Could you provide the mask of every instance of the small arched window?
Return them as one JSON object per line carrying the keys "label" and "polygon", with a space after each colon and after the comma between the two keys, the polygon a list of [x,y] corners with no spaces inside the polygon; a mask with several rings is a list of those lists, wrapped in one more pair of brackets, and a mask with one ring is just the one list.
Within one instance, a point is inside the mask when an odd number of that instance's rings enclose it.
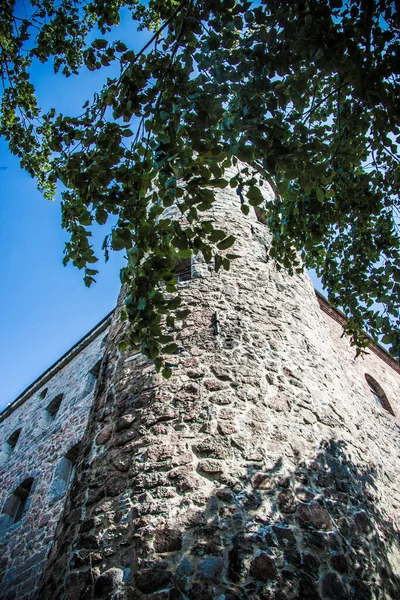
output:
{"label": "small arched window", "polygon": [[45,410],[48,414],[49,416],[49,420],[53,420],[58,412],[63,398],[63,394],[58,394],[58,395],[54,397],[48,405]]}
{"label": "small arched window", "polygon": [[192,261],[191,256],[187,258],[177,258],[175,266],[174,273],[178,281],[178,282],[182,282],[192,280]]}
{"label": "small arched window", "polygon": [[21,431],[21,427],[20,429],[15,430],[4,444],[2,449],[0,453],[0,465],[5,463],[13,452],[19,438]]}
{"label": "small arched window", "polygon": [[39,422],[39,427],[44,430],[48,425],[50,423],[55,420],[56,416],[58,412],[63,398],[63,394],[59,394],[54,397],[44,410],[43,409],[41,418]]}
{"label": "small arched window", "polygon": [[31,477],[24,480],[6,501],[0,518],[0,531],[7,529],[10,526],[22,520],[29,507],[29,502],[34,479]]}
{"label": "small arched window", "polygon": [[39,397],[40,399],[44,399],[46,397],[48,390],[48,388],[45,388],[40,392]]}
{"label": "small arched window", "polygon": [[79,454],[80,447],[80,443],[77,443],[61,458],[56,467],[54,475],[48,494],[50,498],[49,502],[50,506],[64,496],[72,481],[74,473],[76,460]]}
{"label": "small arched window", "polygon": [[83,394],[85,396],[93,391],[96,385],[100,372],[101,360],[99,360],[92,368],[88,373]]}
{"label": "small arched window", "polygon": [[8,446],[10,450],[10,454],[13,451],[16,445],[20,435],[22,428],[18,428],[20,429],[15,430],[8,439],[6,443]]}
{"label": "small arched window", "polygon": [[373,377],[368,374],[365,374],[365,377],[368,384],[371,392],[377,404],[394,416],[394,412],[386,395],[384,391],[380,385]]}

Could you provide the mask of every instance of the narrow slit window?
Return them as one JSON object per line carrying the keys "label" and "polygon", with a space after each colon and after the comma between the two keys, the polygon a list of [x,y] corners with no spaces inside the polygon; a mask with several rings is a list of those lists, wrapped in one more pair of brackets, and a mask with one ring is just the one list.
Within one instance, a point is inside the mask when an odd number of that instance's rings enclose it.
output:
{"label": "narrow slit window", "polygon": [[33,484],[33,478],[28,478],[21,483],[21,484],[6,501],[0,518],[0,531],[4,530],[16,523],[22,520],[29,507],[29,502]]}
{"label": "narrow slit window", "polygon": [[178,259],[174,271],[179,283],[180,282],[188,281],[192,279],[192,262],[191,257],[185,258]]}
{"label": "narrow slit window", "polygon": [[376,403],[380,406],[383,407],[382,401],[379,395],[375,390],[374,387],[370,385],[370,391],[375,399]]}
{"label": "narrow slit window", "polygon": [[84,391],[84,396],[90,393],[94,390],[95,387],[100,374],[101,360],[99,360],[92,368],[88,373],[87,376]]}
{"label": "narrow slit window", "polygon": [[11,454],[13,453],[21,432],[21,427],[12,433],[4,444],[0,452],[0,465],[1,465],[7,462]]}
{"label": "narrow slit window", "polygon": [[364,374],[369,387],[371,393],[374,398],[376,403],[383,408],[392,415],[395,416],[392,408],[386,394],[380,385],[373,377],[368,374]]}
{"label": "narrow slit window", "polygon": [[39,422],[39,427],[42,431],[47,428],[51,422],[55,420],[61,404],[63,398],[63,394],[59,394],[54,397],[44,410],[43,409],[41,418]]}
{"label": "narrow slit window", "polygon": [[18,441],[22,428],[18,428],[20,429],[15,430],[8,439],[6,443],[8,446],[10,450],[10,454],[13,451]]}
{"label": "narrow slit window", "polygon": [[58,394],[60,395],[55,396],[45,409],[48,414],[49,414],[50,418],[50,419],[54,419],[59,410],[63,398],[63,394]]}
{"label": "narrow slit window", "polygon": [[48,390],[48,388],[43,389],[40,393],[39,396],[40,399],[44,399],[46,397]]}
{"label": "narrow slit window", "polygon": [[49,498],[50,496],[49,505],[53,504],[64,496],[71,485],[75,470],[75,465],[80,449],[80,443],[77,443],[61,458],[56,467],[53,479],[49,489]]}

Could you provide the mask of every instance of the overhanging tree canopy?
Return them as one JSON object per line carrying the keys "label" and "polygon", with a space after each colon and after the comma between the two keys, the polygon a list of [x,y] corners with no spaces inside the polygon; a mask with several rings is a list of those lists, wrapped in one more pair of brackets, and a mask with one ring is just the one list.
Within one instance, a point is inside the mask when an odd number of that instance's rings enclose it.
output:
{"label": "overhanging tree canopy", "polygon": [[[234,256],[225,253],[235,239],[214,228],[207,216],[219,187],[236,187],[245,215],[253,206],[262,211],[274,237],[269,256],[291,274],[304,266],[316,269],[334,306],[342,306],[348,319],[345,329],[359,350],[369,344],[363,330],[377,341],[381,335],[396,356],[400,353],[398,284],[400,279],[398,212],[400,179],[398,148],[400,139],[398,99],[400,95],[398,49],[400,22],[397,5],[384,0],[327,0],[279,1],[191,0],[143,3],[130,1],[32,0],[29,13],[19,14],[18,6],[9,1],[2,9],[0,65],[4,88],[0,129],[14,152],[48,198],[54,195],[57,181],[61,181],[63,225],[71,235],[64,258],[85,271],[85,283],[90,286],[97,272],[93,265],[97,260],[89,242],[92,223],[104,224],[111,214],[117,219],[104,243],[104,251],[126,249],[128,261],[121,275],[129,290],[125,312],[132,325],[127,341],[138,346],[161,367],[161,355],[175,350],[172,338],[163,330],[163,314],[171,325],[175,316],[181,317],[174,273],[176,258],[199,252],[218,268],[228,269]],[[110,78],[78,116],[66,117],[53,111],[43,114],[37,104],[29,73],[33,61],[49,61],[67,77],[119,63],[119,76]],[[128,8],[138,27],[154,29],[154,36],[138,54],[121,42],[107,42],[107,34],[118,24],[122,7]],[[162,217],[164,209],[177,202],[187,224]],[[266,178],[275,190],[275,201],[265,203],[258,185]],[[238,164],[238,174],[228,181],[223,174],[230,165]],[[101,34],[89,44],[86,39],[97,29]]]}

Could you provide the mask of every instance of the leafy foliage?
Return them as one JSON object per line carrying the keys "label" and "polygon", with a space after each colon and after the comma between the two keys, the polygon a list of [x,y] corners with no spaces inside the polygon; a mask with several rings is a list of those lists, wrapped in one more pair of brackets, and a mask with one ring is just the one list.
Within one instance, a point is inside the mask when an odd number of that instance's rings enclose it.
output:
{"label": "leafy foliage", "polygon": [[[400,280],[398,213],[400,177],[399,152],[399,17],[392,2],[367,0],[309,0],[248,2],[244,0],[191,0],[141,3],[136,1],[32,0],[31,15],[21,17],[12,1],[2,5],[0,66],[4,87],[0,130],[47,197],[53,197],[57,181],[62,182],[62,224],[70,234],[64,259],[85,270],[85,283],[90,286],[97,272],[91,264],[97,261],[89,241],[92,223],[105,224],[111,214],[117,219],[103,246],[107,258],[110,249],[127,251],[127,264],[120,276],[128,291],[124,316],[131,324],[125,343],[138,346],[162,368],[162,355],[174,352],[173,337],[165,334],[164,319],[170,327],[178,316],[180,302],[174,270],[176,258],[201,253],[206,261],[228,270],[233,256],[224,253],[235,241],[204,218],[219,190],[229,184],[237,189],[245,215],[253,207],[262,211],[274,237],[269,256],[291,274],[305,266],[317,270],[334,306],[342,306],[348,319],[345,329],[360,352],[369,342],[362,330],[377,341],[381,335],[396,356],[400,353],[398,284]],[[120,66],[119,76],[110,79],[78,117],[39,112],[29,71],[33,61],[51,61],[67,78],[87,70],[103,69],[116,60]],[[119,24],[121,9],[129,9],[138,28],[152,28],[155,34],[139,54],[123,43],[107,41],[112,27]],[[265,203],[259,185],[266,178],[276,192],[274,201]],[[223,175],[230,165],[238,164],[238,174],[228,182]],[[175,204],[182,218],[172,219],[164,211]],[[89,44],[87,36],[97,30],[101,36]]]}

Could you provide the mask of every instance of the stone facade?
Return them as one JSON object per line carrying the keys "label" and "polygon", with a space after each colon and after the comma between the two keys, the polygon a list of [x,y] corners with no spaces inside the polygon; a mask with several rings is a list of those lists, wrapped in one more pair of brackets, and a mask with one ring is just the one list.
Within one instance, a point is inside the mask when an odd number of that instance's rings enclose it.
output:
{"label": "stone facade", "polygon": [[[174,328],[179,350],[170,359],[174,376],[164,381],[142,355],[117,350],[123,327],[116,312],[110,327],[102,367],[73,479],[38,592],[27,592],[28,600],[228,600],[395,600],[400,597],[399,451],[400,379],[398,365],[379,349],[356,361],[347,341],[341,337],[340,316],[318,300],[307,276],[291,277],[266,260],[269,231],[254,215],[243,216],[235,190],[222,190],[212,217],[238,236],[231,271],[217,273],[194,256],[192,280],[181,283],[182,298],[192,313]],[[382,390],[394,414],[377,404]],[[4,594],[6,600],[23,596]],[[214,326],[217,312],[218,335]]]}
{"label": "stone facade", "polygon": [[104,350],[104,340],[109,322],[109,317],[92,331],[41,377],[0,415],[0,599],[13,598],[19,599],[36,597],[37,586],[53,540],[56,526],[63,508],[66,493],[73,475],[73,464],[77,457],[78,445],[84,434],[93,397],[95,385],[94,377],[90,372],[102,357]]}
{"label": "stone facade", "polygon": [[[354,352],[341,337],[340,324],[321,309],[308,277],[290,277],[265,259],[270,233],[254,216],[243,217],[236,192],[228,189],[221,192],[212,216],[238,236],[234,252],[240,255],[229,272],[216,272],[194,257],[194,279],[180,284],[184,302],[193,312],[174,329],[179,348],[172,358],[173,377],[162,381],[146,358],[116,349],[123,328],[115,315],[107,343],[104,375],[96,393],[93,409],[83,443],[82,456],[41,585],[40,599],[167,600],[342,600],[397,599],[400,593],[399,498],[399,401],[400,381],[397,364],[378,352],[353,362]],[[370,376],[385,393],[395,416],[379,405],[365,375]],[[215,312],[219,321],[219,335],[214,335]]]}

